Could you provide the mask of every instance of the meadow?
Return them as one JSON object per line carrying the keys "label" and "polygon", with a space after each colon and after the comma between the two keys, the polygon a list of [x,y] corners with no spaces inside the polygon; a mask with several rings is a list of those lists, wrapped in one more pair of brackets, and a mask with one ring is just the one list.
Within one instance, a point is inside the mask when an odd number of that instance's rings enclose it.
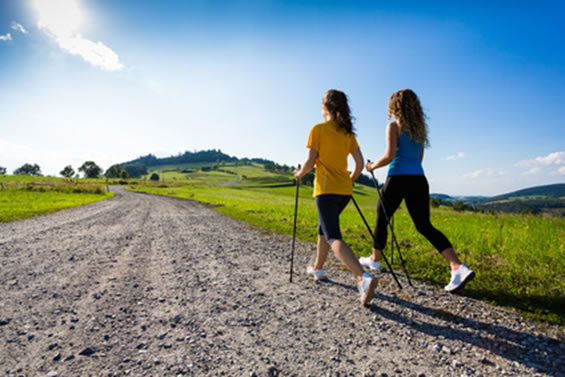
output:
{"label": "meadow", "polygon": [[[476,271],[477,277],[464,291],[465,295],[518,310],[527,316],[552,323],[565,324],[565,280],[562,275],[565,270],[565,219],[546,216],[495,214],[454,211],[451,207],[432,208],[432,223],[447,235],[455,247],[462,261]],[[218,206],[217,211],[271,231],[292,235],[295,188],[292,177],[265,172],[258,166],[229,166],[221,168],[245,176],[237,185],[224,187],[217,186],[218,174],[203,174],[196,180],[178,178],[154,183],[142,182],[131,190],[190,199]],[[407,262],[407,269],[413,279],[422,279],[441,287],[449,281],[449,269],[445,261],[426,239],[417,232],[403,204],[394,217],[395,234],[401,246],[402,255]],[[371,254],[371,238],[354,205],[350,203],[342,215],[341,220],[343,236],[359,256]],[[317,215],[311,187],[301,185],[297,225],[297,237],[302,240],[316,242]],[[356,185],[354,196],[371,226],[375,224],[377,195],[376,189],[362,185]],[[393,269],[400,271],[401,265],[395,251]],[[225,181],[234,180],[234,174],[222,173]],[[385,251],[390,258],[390,242]]]}
{"label": "meadow", "polygon": [[12,221],[49,213],[106,199],[112,197],[113,193],[106,191],[103,180],[69,180],[60,178],[48,177],[16,176],[0,175],[0,222]]}

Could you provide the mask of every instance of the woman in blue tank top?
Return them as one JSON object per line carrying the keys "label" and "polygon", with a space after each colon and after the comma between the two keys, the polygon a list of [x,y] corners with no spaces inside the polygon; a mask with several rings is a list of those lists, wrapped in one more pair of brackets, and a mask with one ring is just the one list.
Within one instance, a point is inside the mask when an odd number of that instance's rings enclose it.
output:
{"label": "woman in blue tank top", "polygon": [[359,258],[361,264],[374,270],[379,270],[382,251],[386,244],[387,236],[387,218],[383,210],[383,204],[387,214],[391,218],[404,198],[410,215],[418,231],[427,238],[438,251],[447,261],[451,268],[451,279],[445,290],[455,292],[463,288],[465,284],[474,278],[474,272],[460,262],[450,242],[443,233],[436,229],[430,222],[429,197],[429,186],[422,167],[422,163],[425,147],[429,146],[427,127],[424,114],[418,97],[411,89],[404,89],[392,94],[388,106],[389,120],[393,115],[396,120],[388,124],[386,132],[386,149],[384,155],[374,163],[370,162],[366,164],[367,171],[371,172],[376,169],[390,164],[387,178],[382,193],[383,197],[379,199],[372,256]]}

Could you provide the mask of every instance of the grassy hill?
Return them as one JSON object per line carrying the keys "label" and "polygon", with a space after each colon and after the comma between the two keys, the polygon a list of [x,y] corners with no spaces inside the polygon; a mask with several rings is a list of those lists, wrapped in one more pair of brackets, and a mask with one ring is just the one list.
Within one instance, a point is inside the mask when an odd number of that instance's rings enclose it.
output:
{"label": "grassy hill", "polygon": [[556,184],[540,186],[532,187],[501,195],[484,199],[483,200],[485,203],[504,200],[519,198],[531,197],[554,198],[558,199],[561,198],[565,198],[565,183],[561,184]]}
{"label": "grassy hill", "polygon": [[557,216],[565,216],[565,184],[548,185],[528,188],[497,196],[480,200],[475,204],[478,208],[501,212],[507,212],[518,213],[525,212],[543,214],[547,214]]}

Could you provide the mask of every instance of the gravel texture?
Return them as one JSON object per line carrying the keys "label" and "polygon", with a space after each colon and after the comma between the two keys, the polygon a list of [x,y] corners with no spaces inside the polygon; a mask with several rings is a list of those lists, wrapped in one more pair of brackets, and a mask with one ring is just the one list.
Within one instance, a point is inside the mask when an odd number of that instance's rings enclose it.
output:
{"label": "gravel texture", "polygon": [[440,289],[417,281],[411,289],[401,276],[405,289],[399,291],[388,273],[382,273],[377,295],[368,309],[360,307],[353,277],[332,258],[326,269],[330,281],[315,283],[304,272],[316,249],[314,244],[297,242],[294,283],[288,281],[291,238],[249,226],[211,210],[208,206],[186,200],[132,193],[116,188],[116,196],[109,200],[22,221],[0,224],[0,376],[199,376],[204,375],[259,376],[565,376],[565,350],[562,327],[548,326],[542,328],[521,319],[518,315],[466,297],[447,294]]}

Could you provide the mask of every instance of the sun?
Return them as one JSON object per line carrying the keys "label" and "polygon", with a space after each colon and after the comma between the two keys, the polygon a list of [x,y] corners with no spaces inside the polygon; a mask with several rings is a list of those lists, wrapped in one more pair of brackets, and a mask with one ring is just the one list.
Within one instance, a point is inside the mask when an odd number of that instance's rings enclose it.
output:
{"label": "sun", "polygon": [[69,37],[79,31],[84,22],[84,15],[79,5],[79,0],[52,0],[48,1],[42,0],[33,0],[33,5],[38,14],[38,26],[47,30],[58,38],[64,38]]}

